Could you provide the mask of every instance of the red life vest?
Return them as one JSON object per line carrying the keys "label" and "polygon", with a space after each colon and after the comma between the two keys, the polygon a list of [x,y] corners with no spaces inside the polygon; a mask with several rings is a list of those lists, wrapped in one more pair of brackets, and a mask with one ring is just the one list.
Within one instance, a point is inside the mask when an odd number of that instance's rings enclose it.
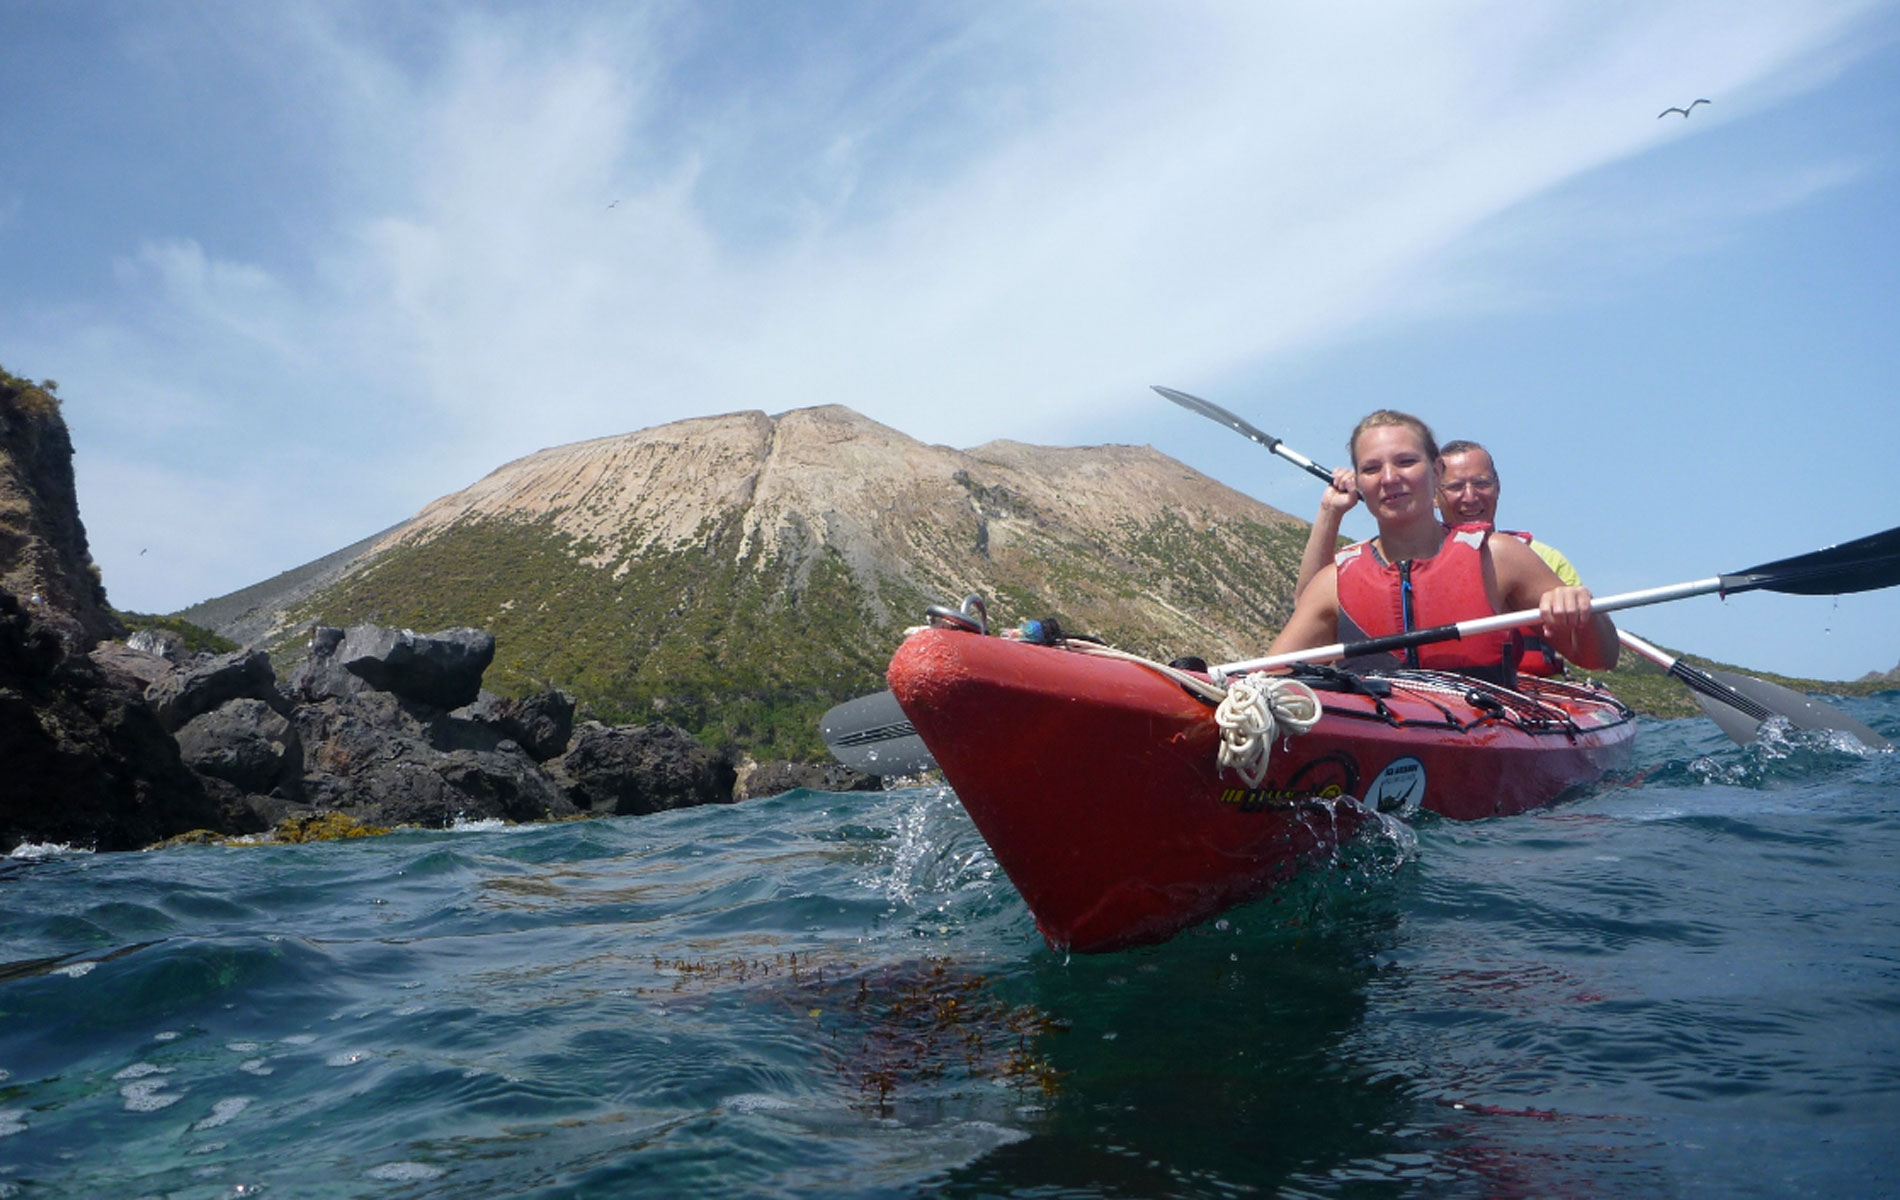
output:
{"label": "red life vest", "polygon": [[[1520,673],[1546,677],[1566,674],[1565,663],[1554,647],[1532,628],[1513,631],[1518,640],[1520,648],[1517,668]],[[1499,530],[1530,546],[1534,539],[1530,531]]]}
{"label": "red life vest", "polygon": [[[1438,552],[1431,557],[1395,564],[1382,562],[1367,541],[1341,549],[1336,558],[1339,638],[1343,643],[1497,615],[1484,586],[1484,547],[1492,527],[1480,523],[1450,527]],[[1404,665],[1446,670],[1501,672],[1508,678],[1517,646],[1511,632],[1498,632],[1418,646],[1404,652]]]}

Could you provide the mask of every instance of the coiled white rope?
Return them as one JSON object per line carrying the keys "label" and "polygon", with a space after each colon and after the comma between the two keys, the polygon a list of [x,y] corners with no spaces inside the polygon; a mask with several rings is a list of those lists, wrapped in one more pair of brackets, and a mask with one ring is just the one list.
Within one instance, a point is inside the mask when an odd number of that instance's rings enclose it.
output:
{"label": "coiled white rope", "polygon": [[1249,788],[1257,788],[1267,775],[1272,746],[1283,730],[1289,736],[1306,733],[1319,721],[1323,710],[1315,691],[1297,679],[1244,677],[1231,682],[1214,715],[1222,737],[1216,760],[1222,771],[1234,770]]}

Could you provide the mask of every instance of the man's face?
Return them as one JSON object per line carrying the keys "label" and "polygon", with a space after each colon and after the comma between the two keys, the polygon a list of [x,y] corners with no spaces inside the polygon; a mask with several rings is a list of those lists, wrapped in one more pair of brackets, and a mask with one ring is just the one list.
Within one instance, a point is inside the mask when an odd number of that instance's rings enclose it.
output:
{"label": "man's face", "polygon": [[1499,482],[1490,457],[1484,450],[1471,450],[1445,456],[1437,498],[1440,514],[1447,523],[1494,522],[1499,495]]}

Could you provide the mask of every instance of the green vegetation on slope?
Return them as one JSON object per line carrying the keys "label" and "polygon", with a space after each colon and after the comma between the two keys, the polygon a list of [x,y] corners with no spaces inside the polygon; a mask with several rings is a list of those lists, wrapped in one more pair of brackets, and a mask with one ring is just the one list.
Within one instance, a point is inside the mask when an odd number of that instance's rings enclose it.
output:
{"label": "green vegetation on slope", "polygon": [[0,367],[0,407],[32,418],[46,418],[60,412],[60,401],[57,395],[58,383],[50,378],[36,384],[27,379],[15,376]]}
{"label": "green vegetation on slope", "polygon": [[[822,711],[839,701],[884,687],[882,674],[897,637],[873,616],[839,555],[822,549],[797,582],[793,563],[740,555],[736,528],[703,529],[700,544],[668,553],[648,552],[623,573],[577,561],[601,550],[555,531],[551,523],[488,520],[461,522],[428,542],[394,549],[293,614],[296,633],[278,652],[294,659],[309,625],[369,622],[428,631],[461,625],[487,629],[498,639],[496,657],[484,685],[506,696],[557,687],[571,691],[591,715],[610,724],[664,719],[715,745],[738,747],[763,757],[817,758],[825,752],[816,727]],[[886,586],[883,599],[901,613],[920,613],[928,600]]]}
{"label": "green vegetation on slope", "polygon": [[214,632],[178,616],[158,615],[113,610],[114,614],[125,628],[128,634],[147,629],[168,631],[179,636],[185,651],[192,654],[201,653],[223,654],[239,649],[239,644]]}

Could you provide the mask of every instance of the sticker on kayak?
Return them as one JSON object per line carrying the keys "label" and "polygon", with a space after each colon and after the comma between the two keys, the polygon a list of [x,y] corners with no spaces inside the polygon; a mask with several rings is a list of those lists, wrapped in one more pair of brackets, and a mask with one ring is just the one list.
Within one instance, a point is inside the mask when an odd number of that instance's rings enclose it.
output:
{"label": "sticker on kayak", "polygon": [[1405,756],[1390,763],[1370,782],[1365,799],[1366,806],[1378,812],[1393,813],[1402,817],[1411,817],[1419,811],[1426,791],[1427,775],[1422,763],[1417,757]]}
{"label": "sticker on kayak", "polygon": [[1270,809],[1286,809],[1308,801],[1331,800],[1356,794],[1360,768],[1351,756],[1336,750],[1304,764],[1282,788],[1225,788],[1220,795],[1220,803],[1244,813],[1254,813]]}
{"label": "sticker on kayak", "polygon": [[1291,788],[1225,788],[1220,797],[1220,803],[1234,808],[1243,813],[1252,813],[1269,809],[1290,808],[1303,801],[1334,799],[1346,793],[1336,784],[1332,784],[1317,792]]}

